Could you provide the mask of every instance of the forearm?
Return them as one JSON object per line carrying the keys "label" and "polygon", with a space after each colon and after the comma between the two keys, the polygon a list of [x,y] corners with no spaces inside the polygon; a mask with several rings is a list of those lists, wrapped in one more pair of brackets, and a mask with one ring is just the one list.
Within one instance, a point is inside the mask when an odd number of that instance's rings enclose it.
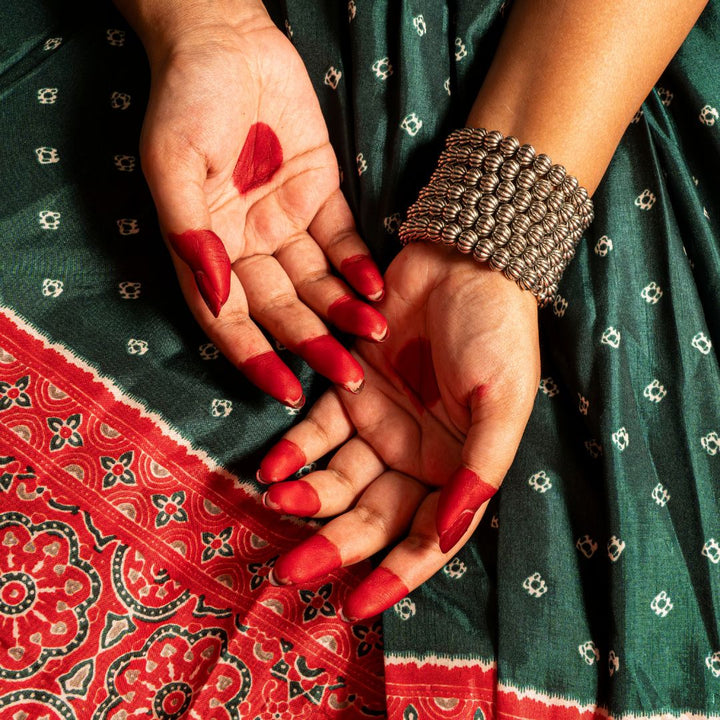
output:
{"label": "forearm", "polygon": [[497,53],[468,119],[468,125],[500,130],[505,134],[516,135],[521,143],[529,143],[567,167],[591,193],[596,189],[628,124],[696,21],[708,0],[623,0],[611,3],[600,3],[595,0],[515,0]]}

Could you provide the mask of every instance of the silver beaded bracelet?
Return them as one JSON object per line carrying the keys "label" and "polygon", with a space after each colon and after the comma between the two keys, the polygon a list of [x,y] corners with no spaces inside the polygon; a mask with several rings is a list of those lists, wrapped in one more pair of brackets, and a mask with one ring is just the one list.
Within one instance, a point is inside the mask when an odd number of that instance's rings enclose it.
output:
{"label": "silver beaded bracelet", "polygon": [[574,255],[576,245],[593,219],[593,203],[584,187],[580,187],[576,178],[567,174],[564,167],[553,163],[547,155],[538,155],[531,145],[520,145],[518,138],[482,128],[464,128],[451,132],[428,185],[422,189],[416,202],[409,208],[407,218],[399,230],[402,243],[425,241],[452,246],[497,270],[534,294],[541,307],[554,298],[562,273]]}

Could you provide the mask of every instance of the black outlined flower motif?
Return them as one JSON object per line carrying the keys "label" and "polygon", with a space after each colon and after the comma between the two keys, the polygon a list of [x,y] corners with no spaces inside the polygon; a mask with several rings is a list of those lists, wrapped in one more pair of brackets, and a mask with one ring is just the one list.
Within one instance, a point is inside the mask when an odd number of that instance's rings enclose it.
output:
{"label": "black outlined flower motif", "polygon": [[48,426],[53,433],[50,443],[50,451],[56,451],[61,449],[67,444],[73,447],[82,447],[83,441],[78,429],[82,420],[81,414],[76,413],[71,415],[65,420],[58,417],[48,417],[47,422]]}
{"label": "black outlined flower motif", "polygon": [[155,527],[162,527],[168,524],[172,520],[179,522],[185,522],[189,519],[186,510],[182,507],[186,498],[184,491],[176,491],[170,497],[160,494],[156,494],[152,495],[152,502],[159,510],[155,520]]}
{"label": "black outlined flower motif", "polygon": [[357,656],[362,657],[370,652],[374,648],[381,651],[383,650],[383,643],[382,624],[378,621],[370,627],[362,625],[352,625],[352,633],[361,641],[357,649]]}
{"label": "black outlined flower motif", "polygon": [[307,622],[315,618],[319,613],[327,617],[332,617],[336,615],[335,609],[328,599],[332,593],[333,586],[332,583],[327,583],[316,590],[302,589],[298,591],[301,599],[307,604],[303,614],[303,621]]}
{"label": "black outlined flower motif", "polygon": [[9,409],[13,404],[22,407],[31,407],[31,401],[29,395],[25,392],[31,379],[27,375],[20,378],[14,383],[0,381],[0,412]]}
{"label": "black outlined flower motif", "polygon": [[100,461],[103,468],[108,471],[103,478],[103,488],[108,488],[113,487],[118,481],[127,485],[134,485],[136,481],[134,473],[130,469],[133,459],[133,451],[127,451],[119,456],[117,459],[109,456],[101,456]]}
{"label": "black outlined flower motif", "polygon": [[202,532],[202,540],[205,546],[202,553],[201,562],[207,562],[217,555],[225,557],[232,557],[234,553],[232,548],[229,543],[232,533],[232,527],[227,527],[216,535],[209,532]]}

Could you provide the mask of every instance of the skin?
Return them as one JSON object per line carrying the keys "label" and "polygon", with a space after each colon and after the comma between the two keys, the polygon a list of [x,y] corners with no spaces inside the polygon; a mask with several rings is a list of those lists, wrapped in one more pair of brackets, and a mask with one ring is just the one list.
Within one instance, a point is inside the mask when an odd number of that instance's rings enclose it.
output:
{"label": "skin", "polygon": [[[381,345],[358,341],[355,353],[368,383],[360,395],[330,391],[309,411],[311,416],[286,434],[309,462],[337,449],[327,469],[303,477],[321,500],[316,517],[337,516],[317,533],[346,566],[393,546],[381,564],[347,599],[346,615],[363,618],[385,609],[439,570],[468,538],[484,513],[489,488],[498,488],[515,455],[540,379],[535,299],[499,274],[439,246],[408,246],[398,255],[385,276],[385,298],[379,308],[387,318],[391,336]],[[367,257],[329,171],[336,166],[324,131],[308,141],[302,187],[313,187],[325,201],[298,203],[308,227],[292,226],[285,208],[276,202],[250,204],[250,192],[230,218],[227,185],[240,150],[238,143],[255,121],[270,125],[282,143],[285,163],[258,195],[287,199],[300,183],[291,183],[303,133],[285,135],[281,118],[292,117],[296,128],[317,128],[317,108],[299,59],[271,32],[257,2],[220,0],[210,5],[202,0],[117,0],[138,28],[158,29],[161,43],[146,42],[155,81],[144,138],[146,172],[166,231],[181,232],[188,228],[211,228],[224,240],[235,271],[228,304],[234,319],[247,318],[248,309],[271,332],[297,335],[281,341],[290,348],[322,334],[306,315],[287,313],[294,287],[308,308],[325,317],[332,302],[346,294],[335,285],[316,295],[326,256],[368,298],[381,298],[382,289],[356,258]],[[515,0],[498,50],[467,123],[514,134],[567,167],[591,193],[596,188],[627,125],[706,4],[704,0],[620,0],[610,5],[584,0]],[[399,377],[397,357],[407,345],[427,341],[440,399],[429,402],[421,380],[413,398],[406,393],[415,376]],[[239,346],[258,355],[257,336],[246,336],[247,323],[212,325],[206,307],[187,291],[188,301],[220,348],[232,357]],[[277,581],[306,582],[298,568],[312,566],[312,547],[304,544],[292,551],[292,570]],[[204,152],[187,157],[188,138]],[[189,268],[184,276],[180,267],[181,284],[194,286]],[[266,259],[272,253],[285,278]],[[206,111],[195,123],[197,107]],[[206,202],[197,204],[200,187]]]}

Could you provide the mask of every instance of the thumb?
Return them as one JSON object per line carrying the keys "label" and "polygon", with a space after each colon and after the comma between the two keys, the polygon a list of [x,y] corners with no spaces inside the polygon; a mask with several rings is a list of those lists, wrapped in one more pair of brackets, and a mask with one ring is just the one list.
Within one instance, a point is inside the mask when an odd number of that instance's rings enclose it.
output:
{"label": "thumb", "polygon": [[193,274],[198,291],[213,315],[217,317],[228,298],[230,290],[231,262],[222,240],[211,229],[211,221],[203,186],[207,172],[204,161],[199,155],[195,154],[180,158],[166,153],[160,154],[149,152],[143,158],[143,167],[156,207],[160,224],[172,253],[189,266]]}
{"label": "thumb", "polygon": [[484,385],[477,385],[470,395],[471,423],[462,452],[462,461],[440,493],[436,518],[440,547],[443,553],[449,552],[459,541],[467,531],[475,516],[498,490],[516,454],[527,419],[511,404],[491,397],[492,389]]}

